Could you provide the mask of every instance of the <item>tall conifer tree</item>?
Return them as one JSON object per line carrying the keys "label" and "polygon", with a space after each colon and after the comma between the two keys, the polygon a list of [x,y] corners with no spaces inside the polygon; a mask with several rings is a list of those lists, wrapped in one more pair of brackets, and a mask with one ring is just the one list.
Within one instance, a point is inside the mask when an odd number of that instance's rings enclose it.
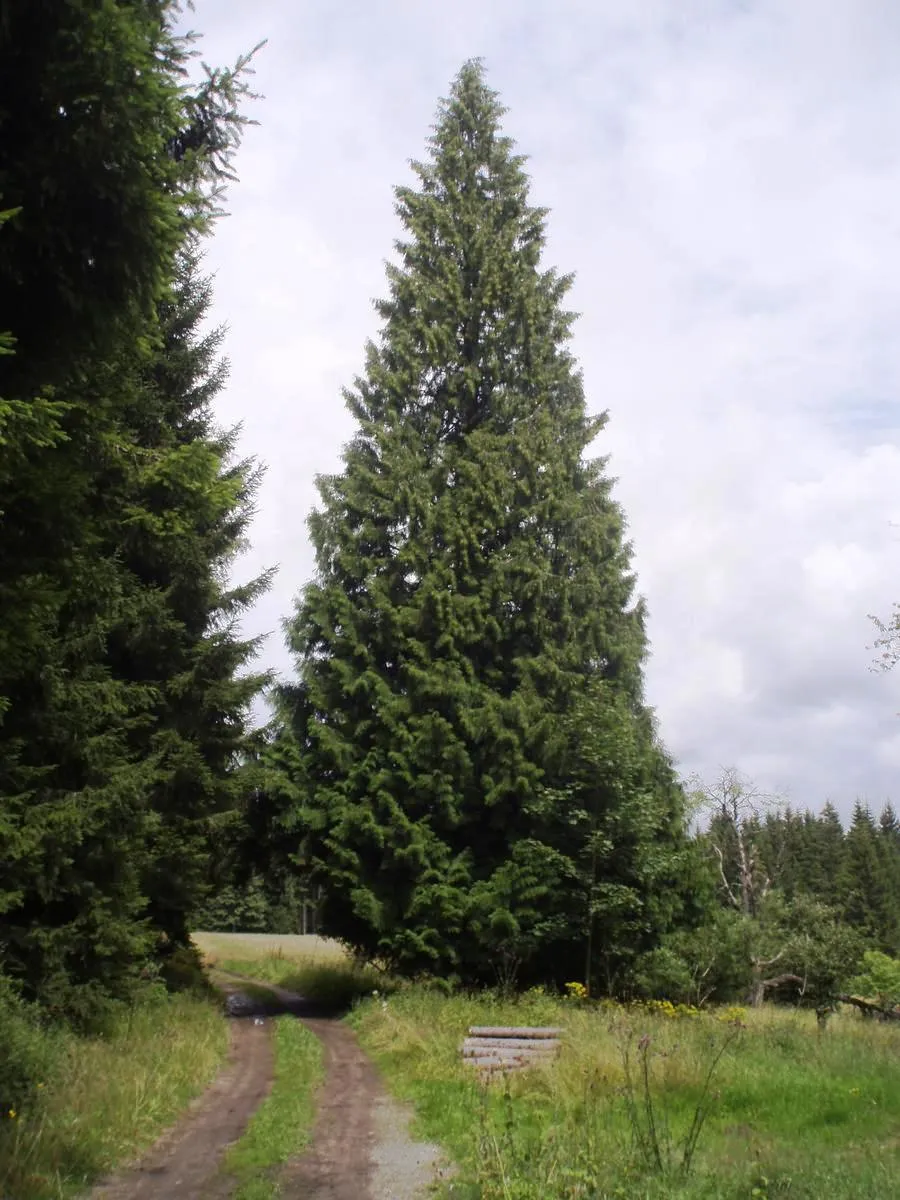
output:
{"label": "tall conifer tree", "polygon": [[118,485],[120,501],[108,531],[109,548],[124,571],[129,603],[108,641],[107,660],[116,676],[148,693],[147,711],[131,737],[131,748],[152,768],[148,797],[150,824],[142,883],[152,927],[172,945],[185,944],[190,936],[187,921],[206,888],[214,821],[239,807],[245,785],[246,723],[251,703],[269,676],[246,671],[258,648],[259,639],[242,639],[237,625],[241,614],[269,587],[271,571],[237,587],[230,583],[229,572],[243,545],[261,472],[253,461],[234,458],[238,430],[222,431],[216,424],[212,405],[226,378],[226,364],[218,358],[223,331],[202,332],[211,302],[211,282],[200,275],[197,246],[188,246],[180,256],[177,283],[160,309],[160,338],[155,353],[137,375],[134,406],[124,410],[136,451],[132,462],[119,467],[119,480],[107,479],[110,493]]}
{"label": "tall conifer tree", "polygon": [[[380,339],[367,347],[366,372],[346,397],[358,425],[340,473],[320,480],[321,508],[310,518],[318,569],[289,628],[303,683],[295,705],[295,734],[309,791],[307,848],[326,890],[325,928],[409,970],[431,968],[479,978],[501,959],[531,971],[579,928],[600,883],[547,805],[554,794],[588,815],[599,805],[628,805],[637,787],[648,815],[600,857],[619,881],[650,880],[654,872],[629,871],[626,860],[677,841],[677,791],[642,704],[642,664],[646,650],[643,606],[636,600],[623,519],[602,460],[585,457],[606,418],[588,415],[580,375],[568,347],[574,316],[563,305],[572,280],[542,266],[546,212],[530,204],[523,159],[500,129],[503,110],[476,63],[468,63],[441,107],[426,161],[412,164],[419,184],[395,192],[406,238],[397,244],[399,264],[388,267],[389,296],[376,306],[383,322]],[[592,767],[609,785],[573,801],[571,789],[584,791],[591,756],[570,762],[571,727],[561,720],[579,707],[582,737],[592,737],[583,700],[604,696],[615,712],[603,722],[607,760]],[[584,820],[614,838],[617,823],[605,813]],[[631,726],[621,740],[606,735],[622,721]]]}
{"label": "tall conifer tree", "polygon": [[[45,1005],[88,1016],[105,996],[127,994],[142,968],[160,908],[147,905],[152,863],[161,857],[162,800],[165,769],[160,743],[167,735],[174,765],[175,734],[190,728],[194,750],[205,739],[212,771],[220,771],[207,721],[210,696],[241,658],[228,646],[204,677],[203,654],[215,651],[205,632],[218,604],[208,580],[224,563],[223,539],[239,535],[245,482],[220,471],[223,445],[195,430],[196,444],[179,452],[164,440],[147,441],[146,424],[174,419],[192,377],[179,377],[178,342],[158,321],[171,297],[180,252],[210,224],[245,118],[238,112],[245,59],[235,71],[214,71],[193,91],[184,85],[190,42],[173,33],[179,5],[172,0],[149,3],[55,4],[45,0],[10,0],[0,16],[0,428],[0,967]],[[137,662],[137,634],[121,656],[122,630],[138,630],[144,648],[182,621],[184,655],[166,658],[162,638],[151,648],[152,670]],[[183,755],[177,774],[190,812],[203,805],[199,762],[185,772]],[[167,400],[174,414],[162,413],[149,379],[162,355],[172,355]],[[139,532],[156,534],[155,559],[129,557]],[[171,901],[181,870],[168,872],[164,886]],[[168,571],[183,582],[177,597],[163,578]]]}

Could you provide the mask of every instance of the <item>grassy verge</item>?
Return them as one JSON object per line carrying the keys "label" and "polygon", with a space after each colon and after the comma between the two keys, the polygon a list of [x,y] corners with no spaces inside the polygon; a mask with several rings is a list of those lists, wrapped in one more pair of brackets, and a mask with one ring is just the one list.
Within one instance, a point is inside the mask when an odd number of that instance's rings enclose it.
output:
{"label": "grassy verge", "polygon": [[[463,1170],[448,1195],[486,1200],[590,1200],[611,1197],[681,1200],[767,1200],[785,1195],[797,1200],[892,1200],[900,1174],[900,1030],[847,1015],[836,1019],[820,1038],[812,1014],[769,1010],[744,1016],[743,1028],[713,1015],[689,1016],[614,1008],[592,1009],[537,995],[506,1003],[483,998],[447,997],[409,988],[384,1001],[364,1000],[351,1017],[363,1044],[398,1095],[415,1102],[421,1134],[441,1143]],[[559,1063],[484,1087],[460,1062],[459,1044],[470,1024],[563,1024],[567,1035]],[[685,1168],[685,1150],[699,1110],[700,1127],[695,1152]],[[707,1087],[708,1071],[720,1050],[723,1054]]]}
{"label": "grassy verge", "polygon": [[185,993],[158,997],[125,1013],[104,1037],[82,1038],[59,1030],[33,1031],[40,1044],[36,1049],[47,1063],[47,1078],[40,1090],[41,1102],[28,1110],[5,1116],[0,1131],[0,1196],[26,1200],[57,1200],[75,1195],[100,1175],[149,1146],[214,1076],[227,1050],[227,1029],[219,1007],[207,999]]}
{"label": "grassy verge", "polygon": [[277,1177],[277,1168],[303,1151],[308,1144],[315,1110],[315,1091],[324,1076],[322,1047],[316,1036],[292,1016],[281,1016],[275,1020],[275,1077],[271,1093],[256,1112],[243,1136],[227,1154],[223,1170],[238,1181],[235,1200],[272,1200],[280,1194]]}

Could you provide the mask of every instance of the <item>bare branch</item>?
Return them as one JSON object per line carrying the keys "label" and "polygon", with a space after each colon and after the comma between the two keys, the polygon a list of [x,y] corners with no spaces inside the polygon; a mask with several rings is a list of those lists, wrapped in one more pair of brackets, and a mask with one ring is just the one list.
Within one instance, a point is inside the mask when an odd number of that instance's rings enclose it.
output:
{"label": "bare branch", "polygon": [[861,997],[845,994],[837,994],[834,999],[841,1003],[846,1003],[856,1007],[866,1016],[876,1016],[881,1019],[892,1020],[900,1020],[900,1009],[889,1009],[878,1005]]}
{"label": "bare branch", "polygon": [[714,844],[713,849],[718,858],[720,875],[723,886],[732,904],[740,911],[741,906],[740,899],[736,896],[727,878],[724,867],[724,857],[721,849]]}
{"label": "bare branch", "polygon": [[753,966],[758,969],[768,968],[778,962],[783,957],[786,952],[786,946],[775,955],[768,959],[756,958],[752,959]]}

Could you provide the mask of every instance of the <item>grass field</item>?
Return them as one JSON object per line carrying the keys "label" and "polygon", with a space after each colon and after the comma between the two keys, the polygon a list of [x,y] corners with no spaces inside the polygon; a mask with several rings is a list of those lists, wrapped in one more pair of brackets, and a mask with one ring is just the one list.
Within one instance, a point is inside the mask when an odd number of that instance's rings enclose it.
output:
{"label": "grass field", "polygon": [[271,956],[279,956],[290,959],[293,964],[326,961],[346,961],[346,951],[338,942],[313,935],[295,935],[240,933],[221,933],[200,931],[192,934],[192,939],[210,965],[221,964],[224,959],[239,959],[243,961],[250,961]]}
{"label": "grass field", "polygon": [[[896,1200],[900,1175],[900,1027],[864,1021],[849,1011],[834,1018],[821,1036],[811,1012],[777,1009],[685,1015],[609,1006],[596,1008],[534,993],[518,1000],[444,995],[414,987],[391,989],[374,969],[359,970],[334,944],[315,939],[253,939],[202,935],[199,944],[236,970],[288,986],[327,989],[361,997],[350,1018],[393,1093],[415,1104],[420,1135],[440,1143],[461,1170],[445,1195],[460,1200],[691,1200]],[[460,1044],[470,1024],[561,1024],[567,1031],[558,1063],[485,1086],[460,1061]]]}
{"label": "grass field", "polygon": [[149,1146],[214,1076],[227,1050],[227,1029],[219,1007],[208,999],[182,994],[143,1004],[123,1016],[105,1037],[81,1038],[64,1032],[45,1032],[48,1075],[39,1107],[6,1118],[0,1131],[0,1196],[17,1200],[59,1200],[79,1194],[95,1178]]}
{"label": "grass field", "polygon": [[274,983],[296,992],[309,999],[332,1005],[336,1008],[349,1007],[358,997],[384,987],[387,982],[383,973],[373,966],[354,963],[339,943],[310,935],[217,934],[201,932],[192,935],[208,966],[266,983]]}
{"label": "grass field", "polygon": [[[362,1042],[397,1093],[415,1103],[423,1133],[442,1143],[462,1168],[470,1190],[458,1184],[453,1196],[497,1200],[597,1200],[601,1197],[731,1200],[787,1196],[811,1200],[894,1200],[900,1178],[900,1030],[849,1015],[835,1019],[820,1038],[812,1013],[769,1009],[747,1015],[741,1027],[714,1014],[680,1017],[618,1008],[590,1009],[540,995],[514,1003],[401,991],[386,1002],[365,1001],[353,1016]],[[567,1030],[560,1062],[486,1087],[474,1080],[460,1061],[459,1044],[470,1024],[560,1024]],[[693,1156],[686,1154],[698,1118],[700,1125]],[[718,1053],[722,1055],[707,1088],[706,1079]]]}

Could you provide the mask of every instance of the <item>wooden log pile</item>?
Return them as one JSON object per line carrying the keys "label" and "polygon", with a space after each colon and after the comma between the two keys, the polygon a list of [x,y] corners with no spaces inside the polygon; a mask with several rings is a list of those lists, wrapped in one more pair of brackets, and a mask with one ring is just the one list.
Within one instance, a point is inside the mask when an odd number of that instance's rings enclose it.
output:
{"label": "wooden log pile", "polygon": [[563,1029],[554,1027],[486,1027],[474,1026],[469,1028],[469,1035],[462,1044],[462,1055],[465,1063],[482,1072],[518,1070],[552,1060],[559,1052],[561,1044],[559,1039]]}

